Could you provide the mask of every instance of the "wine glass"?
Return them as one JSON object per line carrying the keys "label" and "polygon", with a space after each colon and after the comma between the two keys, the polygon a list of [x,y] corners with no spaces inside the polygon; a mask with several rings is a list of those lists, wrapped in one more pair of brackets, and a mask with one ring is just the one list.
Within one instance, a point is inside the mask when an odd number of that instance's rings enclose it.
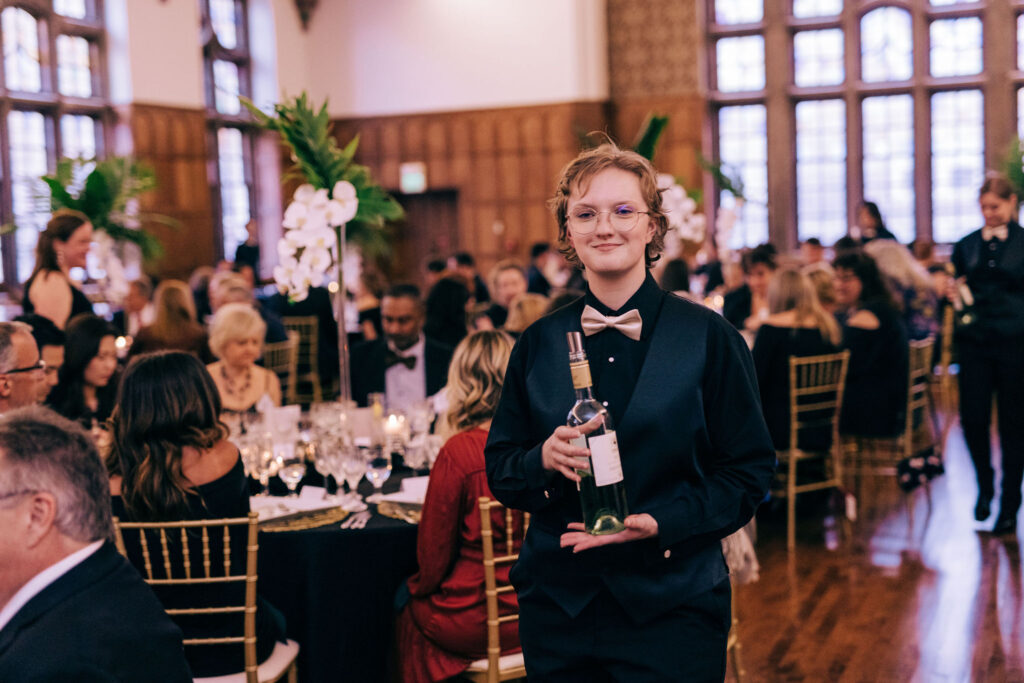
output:
{"label": "wine glass", "polygon": [[306,473],[305,449],[292,445],[291,448],[275,446],[276,458],[279,463],[278,476],[285,484],[289,491],[288,498],[298,498],[297,487]]}
{"label": "wine glass", "polygon": [[357,490],[359,482],[366,475],[368,463],[366,458],[360,449],[353,448],[343,450],[339,459],[339,472],[348,486],[350,496],[355,503],[361,502],[362,499]]}
{"label": "wine glass", "polygon": [[269,479],[277,473],[277,461],[275,457],[272,436],[268,433],[264,433],[253,439],[252,443],[256,452],[253,471],[261,486],[258,496],[269,496]]}
{"label": "wine glass", "polygon": [[366,457],[367,468],[366,475],[376,492],[367,498],[367,502],[376,503],[382,501],[382,486],[391,475],[392,465],[391,455],[387,448],[379,446],[369,447]]}
{"label": "wine glass", "polygon": [[340,480],[335,474],[338,469],[337,462],[340,456],[335,449],[324,447],[319,447],[315,449],[314,458],[314,466],[317,472],[323,476],[324,482],[324,490],[323,499],[330,499],[328,480],[329,476],[335,476],[335,480],[338,487],[340,487]]}

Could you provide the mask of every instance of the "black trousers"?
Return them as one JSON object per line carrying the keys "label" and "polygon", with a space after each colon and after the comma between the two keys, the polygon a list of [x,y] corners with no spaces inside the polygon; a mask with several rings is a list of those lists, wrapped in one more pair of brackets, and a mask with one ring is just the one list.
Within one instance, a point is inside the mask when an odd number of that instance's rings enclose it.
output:
{"label": "black trousers", "polygon": [[520,599],[520,637],[529,682],[588,683],[619,681],[633,683],[679,681],[724,681],[726,669],[726,646],[731,619],[729,582],[728,578],[709,591],[694,596],[683,604],[648,622],[637,625],[607,590],[602,590],[577,617],[572,618],[540,591],[532,591],[528,600]]}
{"label": "black trousers", "polygon": [[964,437],[976,470],[979,493],[994,496],[994,470],[992,464],[990,431],[992,398],[996,397],[1003,478],[1000,502],[1000,516],[1015,516],[1021,504],[1021,488],[1024,477],[1024,417],[1020,414],[1024,403],[1024,340],[993,340],[982,342],[962,340],[959,346],[959,362],[960,414]]}

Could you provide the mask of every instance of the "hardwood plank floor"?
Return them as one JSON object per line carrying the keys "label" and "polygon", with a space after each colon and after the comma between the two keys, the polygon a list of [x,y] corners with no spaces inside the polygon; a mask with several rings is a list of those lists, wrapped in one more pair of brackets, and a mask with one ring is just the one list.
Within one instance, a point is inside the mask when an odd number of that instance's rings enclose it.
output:
{"label": "hardwood plank floor", "polygon": [[922,489],[913,493],[913,525],[902,495],[891,478],[868,478],[862,495],[861,516],[849,539],[843,539],[826,511],[809,512],[797,526],[797,548],[792,554],[785,551],[785,514],[759,514],[757,553],[761,564],[760,581],[737,588],[738,628],[748,681],[909,681],[913,682],[1024,681],[1024,606],[1019,539],[997,537],[985,532],[995,520],[977,524],[973,519],[976,488],[973,469],[958,426],[953,425],[945,449],[946,474],[932,482],[930,507]]}

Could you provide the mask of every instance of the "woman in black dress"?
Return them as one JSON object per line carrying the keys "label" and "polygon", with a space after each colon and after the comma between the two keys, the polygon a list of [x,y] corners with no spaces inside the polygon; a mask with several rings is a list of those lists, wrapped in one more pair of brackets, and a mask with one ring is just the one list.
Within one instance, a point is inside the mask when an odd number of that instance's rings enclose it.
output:
{"label": "woman in black dress", "polygon": [[95,430],[106,421],[112,411],[117,390],[117,367],[116,330],[106,321],[92,314],[83,314],[72,319],[66,329],[64,362],[59,371],[57,384],[48,395],[47,404],[62,416],[80,423],[88,430]]}
{"label": "woman in black dress", "polygon": [[[115,516],[132,521],[164,521],[245,517],[249,511],[248,483],[237,448],[227,440],[228,430],[220,420],[220,396],[208,372],[195,356],[181,352],[158,352],[137,357],[127,368],[118,396],[117,407],[110,421],[112,442],[107,458]],[[186,656],[195,677],[219,676],[244,670],[243,647],[228,644],[186,647]],[[240,630],[240,615],[181,616],[176,620],[186,638],[236,635]],[[284,633],[283,617],[271,606],[260,598],[257,613],[258,661],[265,662]],[[225,586],[154,587],[165,607],[201,602],[207,591],[225,591]],[[233,527],[236,536],[231,539],[232,567],[245,567],[246,527]],[[129,547],[129,559],[138,567],[143,566],[139,549]],[[211,538],[211,553],[223,554],[223,548]],[[229,596],[224,602],[241,600]],[[224,566],[214,560],[212,566]]]}
{"label": "woman in black dress", "polygon": [[840,423],[840,433],[856,437],[892,437],[898,435],[904,427],[908,374],[909,352],[908,338],[901,315],[873,259],[864,253],[846,253],[832,263],[836,271],[836,295],[842,327],[843,345],[851,352]]}
{"label": "woman in black dress", "polygon": [[[752,352],[757,373],[763,411],[775,448],[781,450],[789,448],[790,433],[789,394],[789,358],[819,355],[836,352],[841,339],[840,329],[834,317],[823,309],[809,279],[798,270],[786,268],[776,274],[768,291],[770,315],[759,328]],[[801,440],[800,447],[809,450],[828,448],[831,434],[826,431],[821,434],[805,434],[808,441]]]}
{"label": "woman in black dress", "polygon": [[61,210],[54,213],[46,228],[39,236],[36,249],[36,264],[33,272],[25,284],[22,305],[24,314],[36,313],[50,319],[60,329],[64,329],[70,319],[83,313],[93,313],[92,306],[87,297],[72,282],[69,271],[73,268],[84,268],[92,239],[93,228],[87,216],[79,212],[70,210]]}

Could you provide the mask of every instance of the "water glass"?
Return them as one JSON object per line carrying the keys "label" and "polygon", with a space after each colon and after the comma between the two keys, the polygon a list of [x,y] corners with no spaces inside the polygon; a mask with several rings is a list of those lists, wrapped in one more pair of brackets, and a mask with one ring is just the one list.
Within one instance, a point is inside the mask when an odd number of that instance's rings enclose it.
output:
{"label": "water glass", "polygon": [[306,473],[305,449],[298,448],[293,445],[291,448],[283,448],[279,446],[275,446],[276,459],[279,465],[277,475],[285,484],[289,491],[289,497],[298,498],[297,487]]}
{"label": "water glass", "polygon": [[352,496],[354,501],[362,500],[357,491],[359,483],[366,474],[368,465],[367,459],[359,449],[355,448],[351,448],[343,451],[339,460],[339,472],[348,486],[350,496]]}
{"label": "water glass", "polygon": [[369,502],[379,502],[381,499],[383,485],[391,475],[392,467],[391,455],[388,449],[377,446],[369,447],[366,457],[367,467],[366,476],[375,489],[375,493],[366,500]]}

